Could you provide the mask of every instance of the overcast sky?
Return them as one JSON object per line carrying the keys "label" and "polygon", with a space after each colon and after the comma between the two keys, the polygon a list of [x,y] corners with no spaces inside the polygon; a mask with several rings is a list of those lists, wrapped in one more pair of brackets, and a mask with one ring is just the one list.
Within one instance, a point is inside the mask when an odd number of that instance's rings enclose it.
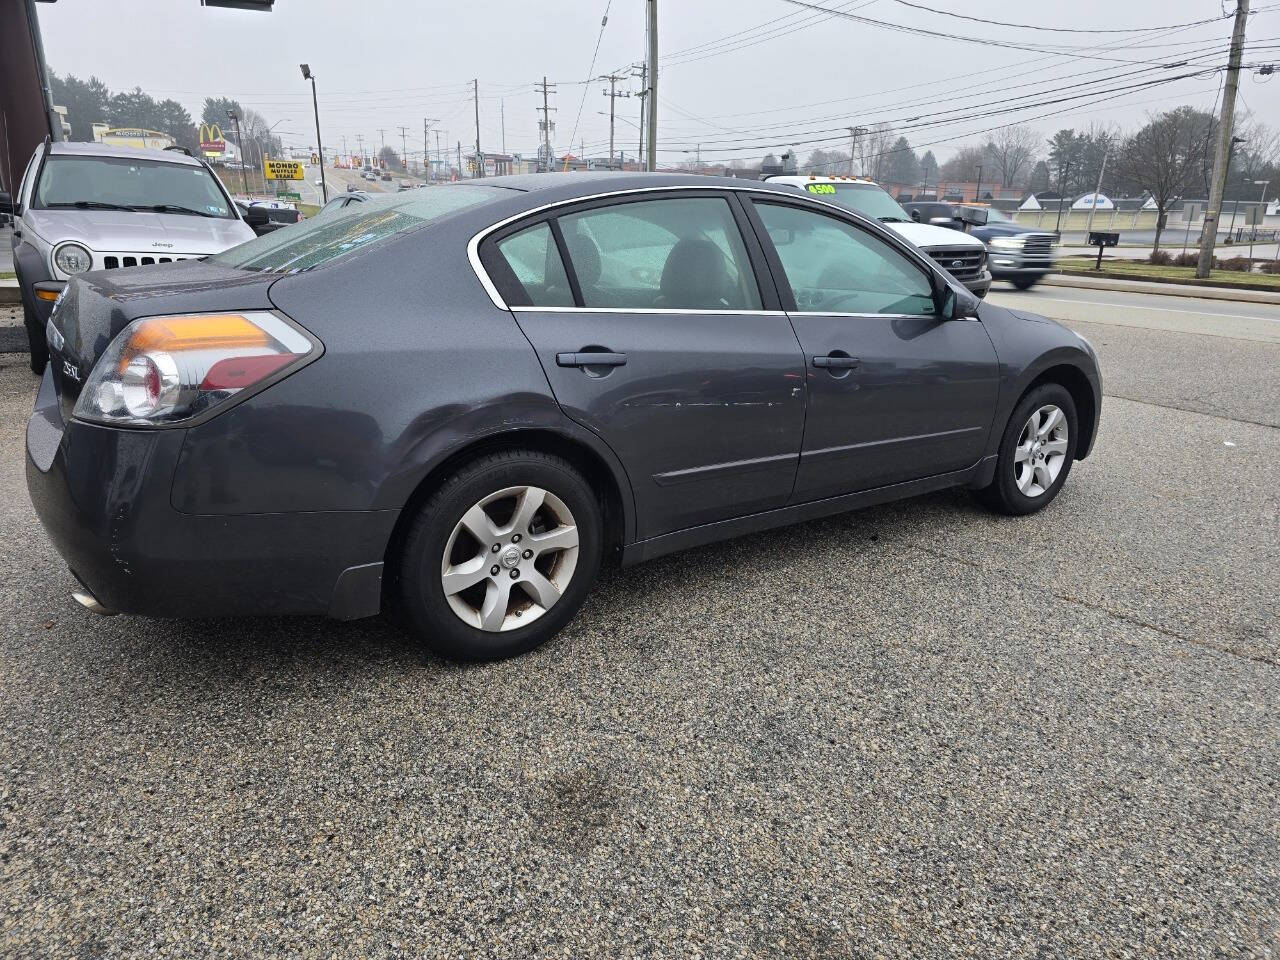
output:
{"label": "overcast sky", "polygon": [[[48,63],[58,74],[97,75],[114,91],[139,86],[154,96],[179,99],[197,119],[204,96],[232,96],[279,123],[286,144],[314,143],[310,96],[297,65],[308,61],[317,77],[325,149],[383,142],[400,149],[403,124],[410,153],[421,151],[423,118],[437,118],[442,142],[472,144],[475,136],[470,80],[479,78],[481,139],[484,150],[501,150],[503,109],[507,150],[533,155],[538,141],[535,84],[544,74],[558,85],[555,146],[561,153],[569,142],[585,91],[573,147],[585,140],[588,155],[604,155],[608,150],[607,83],[581,81],[640,61],[644,48],[644,0],[489,0],[479,3],[391,0],[277,0],[272,14],[204,8],[195,0],[59,0],[38,5]],[[1148,112],[1188,102],[1209,110],[1217,98],[1220,74],[1127,91],[1121,87],[1225,62],[1231,20],[1157,33],[1061,33],[993,25],[932,14],[893,0],[812,0],[815,4],[901,25],[1035,50],[911,34],[815,12],[784,0],[660,0],[660,160],[675,163],[701,142],[703,159],[753,160],[794,143],[803,157],[817,146],[842,147],[842,126],[893,120],[921,152],[928,144],[941,161],[985,128],[1017,121],[1044,133],[1093,121],[1132,127]],[[1212,0],[1075,0],[1070,5],[1021,0],[917,0],[922,5],[992,20],[1094,30],[1173,26],[1220,16],[1235,5]],[[1246,55],[1246,62],[1280,61],[1280,2],[1255,0],[1248,40],[1273,48]],[[1242,75],[1242,102],[1263,122],[1280,123],[1280,82]],[[640,102],[619,98],[619,145],[634,154]],[[1144,69],[1197,56],[1192,66],[1163,71]],[[985,116],[1015,96],[1021,112]],[[1082,94],[1085,98],[1049,105],[1043,101]],[[638,79],[618,85],[636,91]]]}

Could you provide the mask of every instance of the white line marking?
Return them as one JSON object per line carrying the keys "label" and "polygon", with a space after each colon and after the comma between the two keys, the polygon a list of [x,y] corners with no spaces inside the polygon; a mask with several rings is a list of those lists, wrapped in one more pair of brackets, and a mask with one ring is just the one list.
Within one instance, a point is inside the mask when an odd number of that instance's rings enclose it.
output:
{"label": "white line marking", "polygon": [[[1228,314],[1209,311],[1186,310],[1167,307],[1150,307],[1142,305],[1123,304],[1071,299],[1042,297],[1037,296],[1033,302],[1055,302],[1098,307],[1112,307],[1116,308],[1185,314],[1203,317],[1217,317],[1234,319],[1257,320],[1269,322],[1280,322],[1280,317],[1272,317]],[[1258,306],[1268,306],[1266,303]]]}

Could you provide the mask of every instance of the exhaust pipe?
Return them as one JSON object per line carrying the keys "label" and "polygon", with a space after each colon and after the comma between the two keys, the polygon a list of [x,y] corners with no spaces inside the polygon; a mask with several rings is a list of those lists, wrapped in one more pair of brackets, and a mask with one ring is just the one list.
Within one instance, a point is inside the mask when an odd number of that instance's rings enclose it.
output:
{"label": "exhaust pipe", "polygon": [[93,595],[86,590],[78,590],[72,592],[72,598],[85,609],[100,616],[115,616],[116,612],[108,609],[101,604]]}

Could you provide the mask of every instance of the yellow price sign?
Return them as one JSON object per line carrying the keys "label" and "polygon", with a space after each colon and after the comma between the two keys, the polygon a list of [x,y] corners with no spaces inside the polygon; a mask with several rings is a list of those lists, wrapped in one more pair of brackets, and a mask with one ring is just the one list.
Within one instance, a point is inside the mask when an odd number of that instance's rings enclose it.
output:
{"label": "yellow price sign", "polygon": [[264,176],[269,180],[305,180],[304,166],[300,161],[264,159]]}
{"label": "yellow price sign", "polygon": [[807,191],[814,194],[829,195],[835,195],[837,191],[834,185],[829,183],[811,183],[806,185]]}

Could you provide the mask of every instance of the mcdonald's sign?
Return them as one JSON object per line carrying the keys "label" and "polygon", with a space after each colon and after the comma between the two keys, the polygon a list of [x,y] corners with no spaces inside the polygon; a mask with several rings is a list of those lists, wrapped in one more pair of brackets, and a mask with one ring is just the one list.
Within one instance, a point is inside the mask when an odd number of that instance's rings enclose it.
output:
{"label": "mcdonald's sign", "polygon": [[222,129],[217,123],[209,124],[202,123],[199,128],[200,151],[210,155],[223,154],[226,150],[226,143]]}

